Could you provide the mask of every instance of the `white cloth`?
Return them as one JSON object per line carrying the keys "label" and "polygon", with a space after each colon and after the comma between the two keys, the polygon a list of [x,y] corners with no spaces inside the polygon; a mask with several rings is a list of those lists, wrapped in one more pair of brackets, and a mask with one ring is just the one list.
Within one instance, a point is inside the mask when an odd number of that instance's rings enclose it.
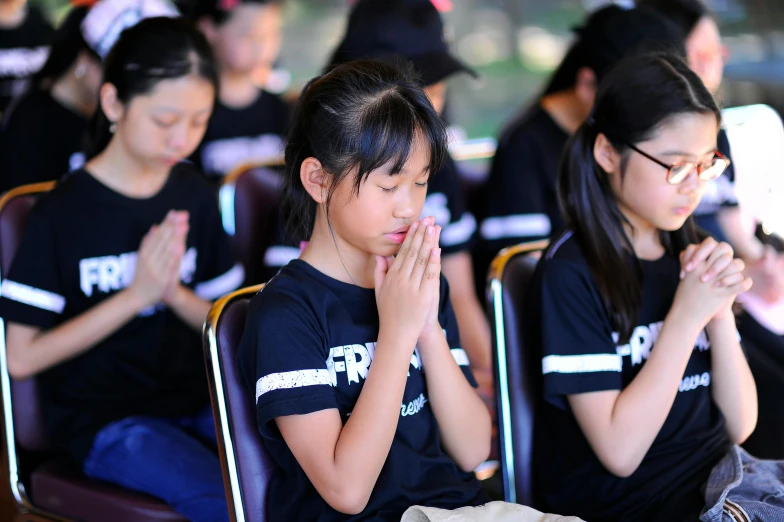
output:
{"label": "white cloth", "polygon": [[141,20],[146,18],[162,16],[171,17],[178,17],[179,13],[175,6],[166,0],[99,0],[90,10],[83,21],[81,27],[82,35],[85,41],[103,60],[119,37],[123,30],[133,26]]}
{"label": "white cloth", "polygon": [[409,508],[403,515],[401,522],[582,522],[580,518],[542,513],[530,507],[498,501],[494,501],[479,507],[465,507],[454,510],[446,510],[438,508],[415,506]]}

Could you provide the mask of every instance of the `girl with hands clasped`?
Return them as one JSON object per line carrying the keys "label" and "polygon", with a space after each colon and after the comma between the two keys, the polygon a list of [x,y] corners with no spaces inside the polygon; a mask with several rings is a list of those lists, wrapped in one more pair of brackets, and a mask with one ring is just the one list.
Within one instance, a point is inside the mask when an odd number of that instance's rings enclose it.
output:
{"label": "girl with hands clasped", "polygon": [[399,521],[405,511],[415,505],[449,509],[482,505],[489,501],[472,472],[489,455],[491,431],[489,413],[477,393],[466,353],[461,346],[446,281],[441,274],[440,228],[432,217],[420,218],[430,176],[439,169],[447,148],[444,124],[405,64],[402,69],[375,60],[346,63],[311,81],[300,98],[286,149],[286,174],[283,200],[292,236],[309,242],[299,258],[289,262],[251,302],[238,356],[240,372],[256,405],[258,428],[269,454],[281,470],[270,483],[267,517],[271,520],[354,520]]}
{"label": "girl with hands clasped", "polygon": [[238,357],[240,369],[257,406],[258,427],[270,454],[283,470],[270,485],[268,517],[274,520],[398,520],[409,506],[417,504],[451,507],[482,504],[488,501],[471,472],[489,455],[491,419],[473,387],[475,383],[459,340],[445,280],[441,277],[439,235],[432,216],[419,219],[431,173],[437,171],[446,152],[445,128],[422,90],[407,73],[376,61],[361,61],[343,65],[310,83],[301,97],[287,144],[284,201],[292,236],[309,241],[301,256],[284,267],[252,302]]}
{"label": "girl with hands clasped", "polygon": [[231,258],[212,191],[201,174],[180,161],[196,148],[212,111],[218,78],[208,43],[193,25],[180,18],[148,18],[123,32],[106,59],[99,107],[92,125],[92,150],[84,168],[73,172],[37,202],[8,276],[3,282],[0,311],[7,328],[8,369],[14,379],[36,376],[42,387],[44,416],[52,438],[86,475],[160,497],[190,520],[215,522],[229,519],[219,461],[214,451],[215,437],[199,334],[212,300],[240,286],[244,273]]}
{"label": "girl with hands clasped", "polygon": [[768,520],[775,501],[748,502],[749,498],[774,498],[784,472],[779,463],[757,461],[737,446],[753,431],[758,413],[755,384],[740,345],[731,306],[737,296],[753,285],[729,245],[701,237],[690,219],[709,181],[720,175],[730,163],[715,149],[721,112],[702,82],[678,57],[656,54],[628,59],[616,68],[601,84],[593,114],[570,141],[558,180],[560,202],[568,228],[545,252],[532,282],[526,325],[527,347],[541,350],[543,397],[536,424],[536,474],[544,504],[593,521],[725,520],[726,513],[746,512]]}

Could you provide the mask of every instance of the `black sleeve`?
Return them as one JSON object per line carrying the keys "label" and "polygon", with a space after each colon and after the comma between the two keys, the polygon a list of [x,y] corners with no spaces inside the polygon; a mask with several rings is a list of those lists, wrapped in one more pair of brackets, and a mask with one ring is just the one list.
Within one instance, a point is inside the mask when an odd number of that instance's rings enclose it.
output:
{"label": "black sleeve", "polygon": [[252,388],[256,407],[258,428],[263,437],[280,438],[273,421],[279,417],[311,413],[327,409],[338,409],[338,403],[333,387],[336,383],[334,368],[328,368],[326,340],[313,311],[297,296],[270,288],[259,293],[252,301],[240,349],[239,365],[247,384]]}
{"label": "black sleeve", "polygon": [[195,272],[200,275],[193,283],[193,290],[196,295],[205,300],[212,301],[235,290],[241,286],[245,279],[245,272],[241,264],[234,259],[227,235],[223,228],[217,203],[209,190],[205,188],[205,194],[204,203],[201,207],[202,211],[199,217],[201,224],[200,230],[190,232],[198,234],[199,246],[196,262],[200,269]]}
{"label": "black sleeve", "polygon": [[617,353],[612,330],[600,297],[587,267],[566,261],[549,260],[542,268],[539,300],[541,308],[542,369],[544,377],[544,398],[558,407],[566,408],[565,396],[597,391],[622,389],[621,371],[622,367],[621,355]]}
{"label": "black sleeve", "polygon": [[57,269],[59,265],[56,253],[52,223],[41,210],[40,203],[31,212],[20,246],[17,251],[7,278],[4,279],[0,288],[0,315],[5,321],[34,326],[45,330],[54,326],[59,322],[67,302],[62,280]]}
{"label": "black sleeve", "polygon": [[427,196],[422,213],[422,217],[433,216],[442,229],[440,241],[443,256],[468,250],[471,248],[476,230],[476,222],[474,216],[466,210],[463,189],[463,183],[458,173],[455,163],[451,158],[448,158],[443,167],[430,179]]}
{"label": "black sleeve", "polygon": [[485,247],[495,253],[503,248],[523,242],[549,238],[551,233],[552,225],[547,206],[549,180],[553,174],[544,171],[541,165],[546,164],[539,159],[542,153],[526,134],[513,134],[500,142],[492,163],[486,191],[486,214],[480,226],[480,234]]}
{"label": "black sleeve", "polygon": [[719,151],[731,161],[730,165],[721,176],[712,182],[713,187],[708,188],[703,198],[710,193],[715,200],[717,205],[721,207],[737,207],[739,203],[736,192],[735,175],[734,164],[732,163],[732,157],[730,145],[726,131],[722,128],[718,135],[717,142]]}
{"label": "black sleeve", "polygon": [[2,177],[0,181],[0,193],[22,185],[39,182],[56,180],[66,174],[58,163],[54,154],[44,152],[51,140],[46,130],[34,113],[28,116],[24,100],[20,100],[20,105],[10,109],[3,127],[0,149],[0,153],[4,163]]}
{"label": "black sleeve", "polygon": [[445,330],[447,340],[452,356],[463,372],[466,378],[474,389],[478,387],[471,369],[468,357],[461,344],[457,322],[449,295],[449,287],[446,279],[442,274],[440,289],[440,302],[439,319],[441,327]]}

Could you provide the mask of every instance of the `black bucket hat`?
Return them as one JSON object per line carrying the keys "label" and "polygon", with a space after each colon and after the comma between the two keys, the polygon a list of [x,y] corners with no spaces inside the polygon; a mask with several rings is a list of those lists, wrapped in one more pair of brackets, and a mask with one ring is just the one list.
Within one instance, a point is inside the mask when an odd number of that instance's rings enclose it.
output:
{"label": "black bucket hat", "polygon": [[325,70],[330,70],[337,65],[362,58],[392,59],[402,57],[412,63],[424,86],[433,85],[458,72],[465,72],[475,78],[480,76],[451,54],[444,38],[444,27],[439,13],[430,0],[359,0],[352,10],[343,40],[333,54]]}

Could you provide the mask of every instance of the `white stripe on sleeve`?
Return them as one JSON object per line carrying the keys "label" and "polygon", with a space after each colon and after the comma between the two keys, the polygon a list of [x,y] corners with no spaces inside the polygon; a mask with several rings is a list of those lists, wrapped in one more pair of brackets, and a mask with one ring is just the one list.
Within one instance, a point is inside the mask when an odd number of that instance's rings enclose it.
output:
{"label": "white stripe on sleeve", "polygon": [[238,263],[225,273],[213,279],[195,285],[194,292],[197,296],[205,300],[212,301],[240,287],[244,280],[245,276],[244,268]]}
{"label": "white stripe on sleeve", "polygon": [[551,355],[547,356],[542,359],[543,374],[554,373],[572,374],[577,373],[614,372],[620,372],[622,367],[622,359],[620,355],[616,354],[590,354],[588,355],[573,355],[569,356]]}
{"label": "white stripe on sleeve", "polygon": [[515,238],[533,236],[548,236],[551,231],[551,224],[549,218],[546,214],[538,213],[540,214],[526,214],[492,217],[486,219],[482,222],[480,232],[483,238],[489,240],[495,240],[505,238]]}
{"label": "white stripe on sleeve", "polygon": [[324,369],[316,370],[301,370],[270,374],[259,379],[256,384],[256,403],[263,394],[276,390],[299,388],[308,386],[321,385],[331,385],[330,375],[328,370]]}
{"label": "white stripe on sleeve", "polygon": [[465,351],[461,348],[455,348],[450,350],[451,354],[455,361],[459,366],[469,366],[470,364],[469,360]]}
{"label": "white stripe on sleeve", "polygon": [[283,267],[293,260],[299,258],[301,252],[299,248],[290,246],[271,246],[266,249],[264,256],[264,265],[268,267]]}
{"label": "white stripe on sleeve", "polygon": [[63,312],[67,300],[62,296],[55,293],[36,288],[9,280],[4,280],[0,289],[2,296],[20,303],[28,305],[59,314]]}
{"label": "white stripe on sleeve", "polygon": [[441,233],[440,240],[441,245],[447,247],[464,243],[469,240],[476,230],[477,226],[474,216],[466,211],[458,221],[444,226]]}

